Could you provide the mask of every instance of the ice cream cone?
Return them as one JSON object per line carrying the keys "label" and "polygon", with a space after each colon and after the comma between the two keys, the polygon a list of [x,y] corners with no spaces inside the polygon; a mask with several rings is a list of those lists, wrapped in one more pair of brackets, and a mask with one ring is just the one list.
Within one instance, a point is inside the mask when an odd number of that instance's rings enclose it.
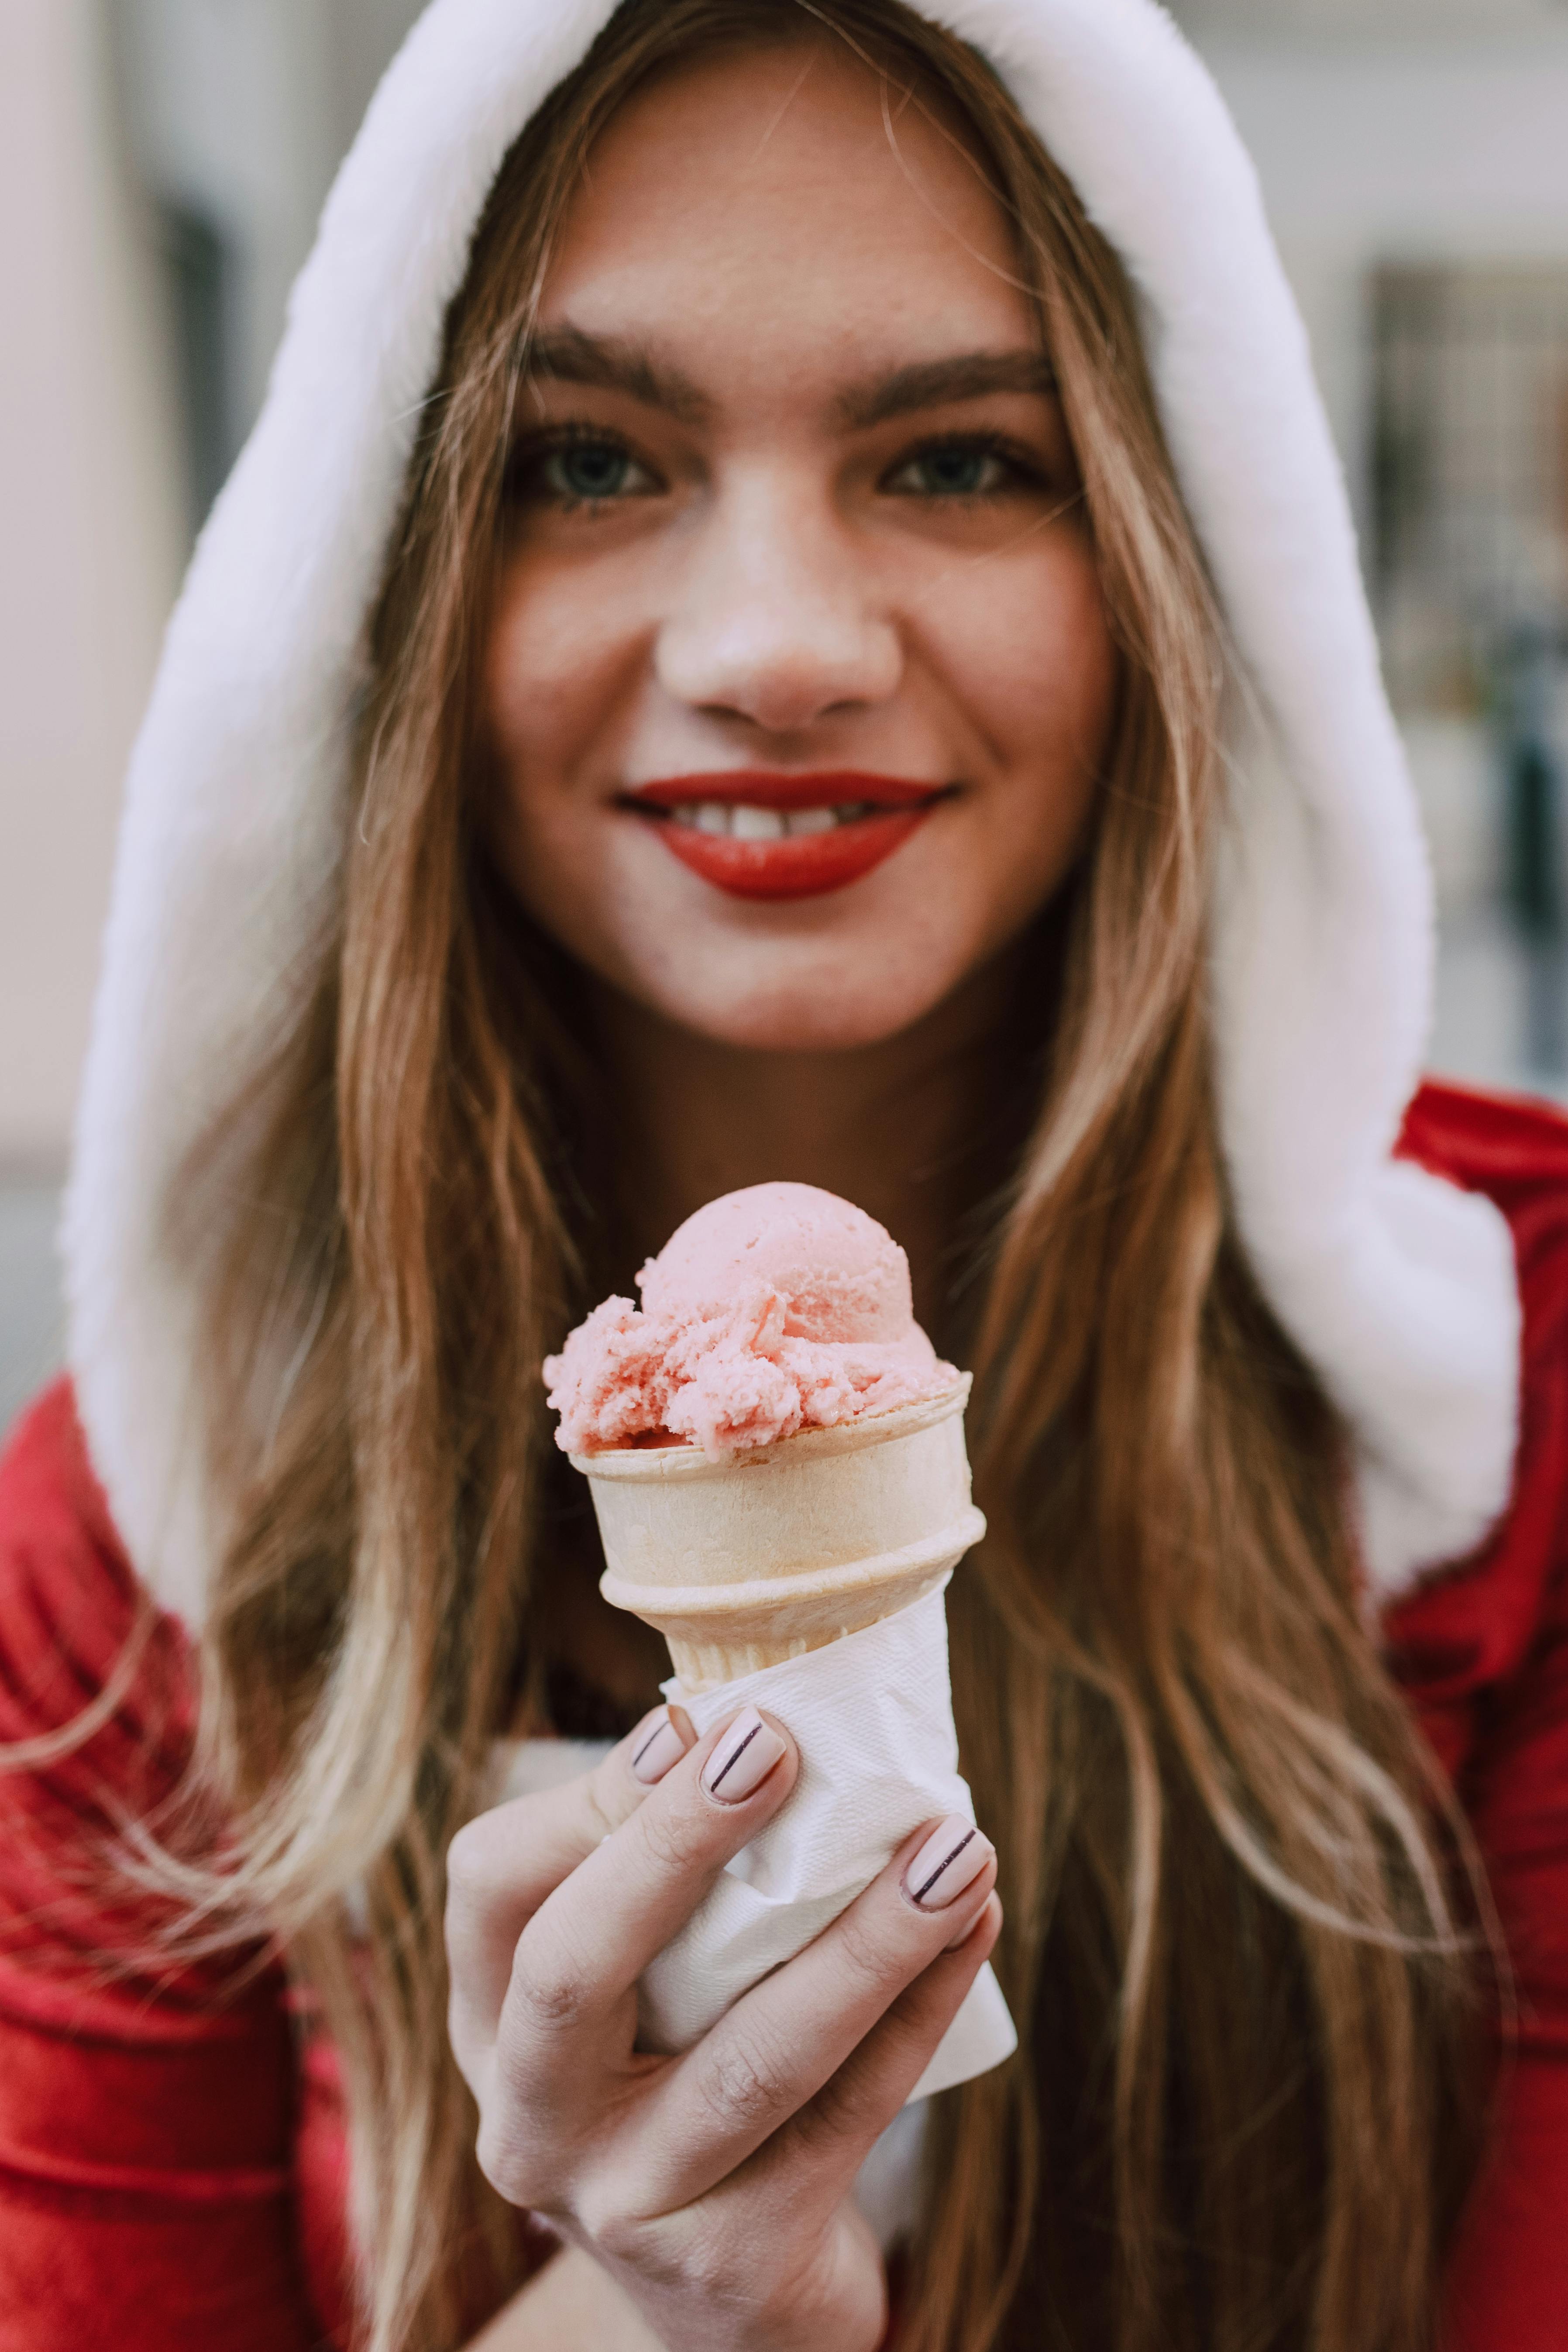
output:
{"label": "ice cream cone", "polygon": [[681,1685],[693,1694],[815,1649],[895,1613],[936,1589],[984,1531],[984,1520],[973,1503],[962,1420],[971,1381],[964,1376],[937,1395],[888,1412],[793,1435],[717,1462],[691,1446],[612,1450],[570,1457],[589,1481],[607,1561],[600,1590],[613,1604],[636,1613],[664,1634]]}

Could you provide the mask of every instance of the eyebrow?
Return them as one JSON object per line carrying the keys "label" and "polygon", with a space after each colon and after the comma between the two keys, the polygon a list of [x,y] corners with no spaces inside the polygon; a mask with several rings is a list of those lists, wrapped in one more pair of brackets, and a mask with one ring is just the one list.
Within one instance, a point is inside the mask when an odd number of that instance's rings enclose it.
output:
{"label": "eyebrow", "polygon": [[661,409],[681,423],[698,425],[712,415],[713,404],[684,373],[655,362],[645,349],[616,339],[597,338],[572,326],[542,331],[531,340],[527,352],[527,375],[623,393],[646,405]]}
{"label": "eyebrow", "polygon": [[977,351],[941,360],[911,364],[841,394],[837,405],[841,421],[860,431],[921,409],[1002,394],[1052,395],[1058,391],[1056,373],[1047,355],[1033,346],[1000,351]]}
{"label": "eyebrow", "polygon": [[[1034,346],[970,352],[938,360],[911,363],[844,390],[833,404],[840,424],[861,431],[919,410],[1004,394],[1054,395],[1058,386],[1048,357]],[[532,377],[618,392],[689,425],[702,424],[712,415],[715,404],[685,373],[656,360],[646,348],[618,339],[597,337],[572,326],[540,331],[529,342],[526,373]]]}

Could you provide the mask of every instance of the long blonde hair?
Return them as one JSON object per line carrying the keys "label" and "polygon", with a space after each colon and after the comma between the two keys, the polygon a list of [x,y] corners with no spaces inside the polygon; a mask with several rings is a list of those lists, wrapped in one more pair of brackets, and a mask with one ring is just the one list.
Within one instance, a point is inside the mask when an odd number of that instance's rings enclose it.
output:
{"label": "long blonde hair", "polygon": [[377,613],[341,898],[267,1065],[205,1148],[179,1208],[184,1246],[216,1228],[201,1378],[226,1532],[202,1646],[200,1786],[222,1790],[231,1819],[221,1874],[182,1865],[189,1915],[268,1920],[315,1994],[345,2065],[367,2337],[374,2352],[451,2346],[512,2274],[513,2239],[473,2165],[474,2116],[447,2052],[440,1922],[446,1845],[485,1796],[489,1747],[531,1662],[531,1587],[548,1439],[538,1370],[614,1252],[594,1104],[605,1081],[571,1015],[571,971],[500,893],[476,831],[477,679],[512,413],[550,244],[599,129],[641,79],[705,44],[826,33],[847,41],[899,89],[954,117],[1015,226],[1019,268],[1058,371],[1123,679],[1093,844],[1063,903],[1061,986],[1037,1013],[1029,1139],[981,1250],[969,1323],[977,1484],[992,1532],[952,1590],[955,1697],[967,1770],[999,1848],[1008,1920],[999,1961],[1024,2045],[1019,2062],[942,2100],[904,2336],[914,2352],[1058,2342],[1131,2352],[1415,2352],[1431,2337],[1444,2242],[1474,2139],[1476,2009],[1450,1906],[1454,1852],[1419,1740],[1360,1619],[1342,1430],[1253,1283],[1231,1219],[1215,1124],[1204,978],[1208,860],[1220,790],[1221,636],[1162,437],[1122,270],[1006,94],[972,50],[891,0],[631,0],[518,141],[486,210],[422,428]]}

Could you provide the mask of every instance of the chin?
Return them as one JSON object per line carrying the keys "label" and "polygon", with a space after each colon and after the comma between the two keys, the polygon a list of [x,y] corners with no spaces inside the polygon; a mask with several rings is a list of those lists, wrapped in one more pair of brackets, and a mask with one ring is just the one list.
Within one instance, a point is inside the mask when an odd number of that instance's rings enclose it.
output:
{"label": "chin", "polygon": [[887,958],[868,950],[842,966],[837,960],[812,971],[758,970],[768,959],[752,956],[748,971],[727,970],[715,976],[711,987],[692,983],[702,976],[685,972],[679,989],[641,987],[635,992],[649,1008],[677,1025],[722,1045],[760,1053],[833,1053],[878,1046],[917,1024],[942,1001],[963,974],[936,971],[923,960],[914,970],[889,970]]}

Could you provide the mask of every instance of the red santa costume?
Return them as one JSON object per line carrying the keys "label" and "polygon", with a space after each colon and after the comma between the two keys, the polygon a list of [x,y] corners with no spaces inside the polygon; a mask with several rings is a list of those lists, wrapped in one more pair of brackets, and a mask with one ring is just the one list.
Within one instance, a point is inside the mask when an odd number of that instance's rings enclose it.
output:
{"label": "red santa costume", "polygon": [[[275,1954],[151,1969],[145,1907],[91,1865],[106,1831],[151,1815],[178,1782],[194,1731],[190,1633],[202,1617],[210,1545],[189,1397],[198,1276],[163,1241],[168,1192],[196,1137],[268,1048],[269,1015],[339,871],[363,634],[444,324],[494,173],[525,121],[606,21],[612,0],[435,0],[389,74],[329,203],[261,421],[201,541],[134,759],[67,1220],[72,1372],[18,1426],[0,1471],[0,1738],[39,1743],[0,1785],[10,1821],[0,1847],[0,2352],[67,2352],[110,2333],[125,2351],[288,2352],[346,2329],[343,2149],[329,2053],[295,2020]],[[1449,2352],[1549,2352],[1568,2334],[1568,1126],[1546,1110],[1415,1084],[1428,1008],[1432,931],[1428,872],[1360,583],[1346,498],[1250,167],[1212,83],[1153,0],[954,0],[925,9],[987,56],[1121,256],[1138,294],[1163,422],[1235,654],[1232,813],[1213,911],[1213,1002],[1222,1137],[1238,1227],[1259,1282],[1352,1432],[1367,1591],[1393,1665],[1474,1824],[1509,1944],[1520,2004],[1495,2155],[1478,2187],[1451,2279]],[[50,1745],[88,1707],[90,1737]]]}

